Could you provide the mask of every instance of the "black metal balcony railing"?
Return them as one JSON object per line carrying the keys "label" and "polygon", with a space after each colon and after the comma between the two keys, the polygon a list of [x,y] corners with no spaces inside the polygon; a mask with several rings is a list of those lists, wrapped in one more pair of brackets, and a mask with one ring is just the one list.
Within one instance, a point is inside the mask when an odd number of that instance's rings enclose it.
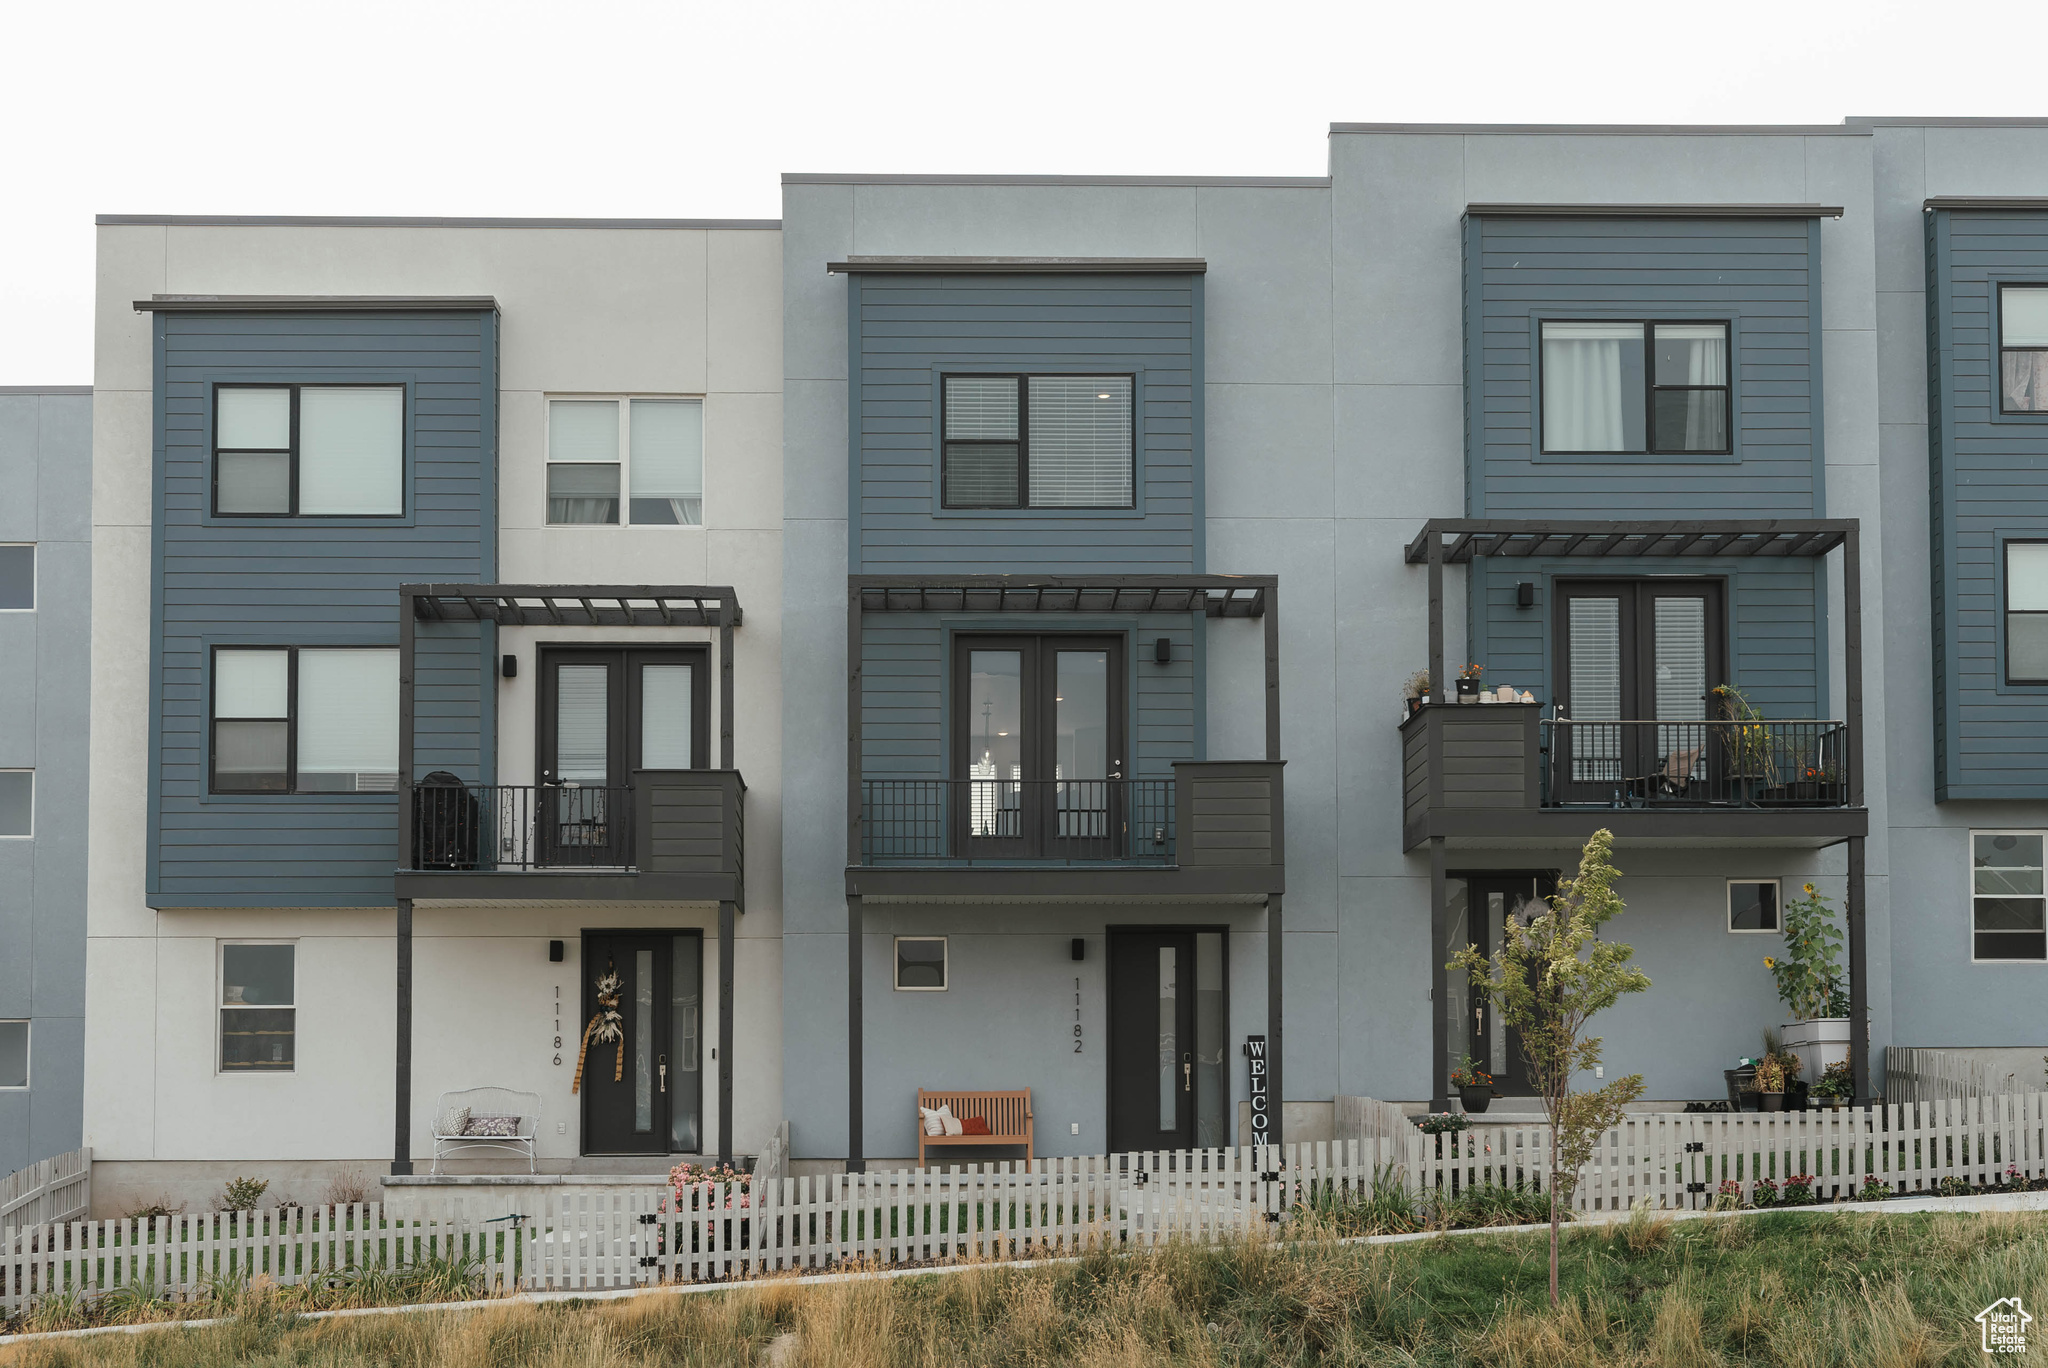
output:
{"label": "black metal balcony railing", "polygon": [[411,804],[412,869],[496,871],[629,868],[634,864],[634,790],[622,787],[476,785],[425,781],[413,786]]}
{"label": "black metal balcony railing", "polygon": [[1542,794],[1543,806],[1664,806],[1845,807],[1850,801],[1848,728],[1844,722],[1816,720],[1601,721],[1560,719],[1542,722],[1545,759]]}
{"label": "black metal balcony railing", "polygon": [[862,859],[867,864],[960,863],[1018,863],[1172,865],[1175,859],[1173,779],[1101,780],[863,780]]}

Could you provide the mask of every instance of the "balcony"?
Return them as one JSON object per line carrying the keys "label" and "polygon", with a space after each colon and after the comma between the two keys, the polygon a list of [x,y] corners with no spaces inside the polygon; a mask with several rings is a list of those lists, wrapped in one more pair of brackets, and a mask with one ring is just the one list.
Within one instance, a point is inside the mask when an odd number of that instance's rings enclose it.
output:
{"label": "balcony", "polygon": [[1538,704],[1424,705],[1403,722],[1404,850],[1414,850],[1436,837],[1464,846],[1546,845],[1580,841],[1603,826],[1625,843],[1671,845],[1727,843],[1818,847],[1867,833],[1867,813],[1855,800],[1853,735],[1846,722],[1817,720],[1719,721],[1544,721]]}
{"label": "balcony", "polygon": [[1284,820],[1283,761],[1176,762],[1172,779],[1025,782],[1000,780],[866,779],[861,783],[858,864],[847,870],[848,892],[874,900],[915,896],[1015,897],[1134,896],[1214,901],[1255,900],[1284,892]]}
{"label": "balcony", "polygon": [[478,785],[424,780],[408,788],[401,809],[409,814],[408,866],[397,873],[396,896],[420,901],[547,900],[703,901],[744,903],[744,781],[737,770],[636,770],[628,787]]}

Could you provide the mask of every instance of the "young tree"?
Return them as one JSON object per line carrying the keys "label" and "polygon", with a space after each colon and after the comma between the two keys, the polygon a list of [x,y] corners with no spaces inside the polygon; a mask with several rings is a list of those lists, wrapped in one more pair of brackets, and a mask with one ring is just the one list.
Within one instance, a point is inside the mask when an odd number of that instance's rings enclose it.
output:
{"label": "young tree", "polygon": [[1625,910],[1612,885],[1620,875],[1611,862],[1612,833],[1602,828],[1586,843],[1577,877],[1563,881],[1545,910],[1527,920],[1508,918],[1499,953],[1490,960],[1469,943],[1446,967],[1468,973],[1476,991],[1492,1002],[1501,1020],[1517,1030],[1530,1076],[1542,1096],[1550,1125],[1550,1300],[1558,1303],[1560,1205],[1570,1200],[1580,1168],[1590,1160],[1600,1137],[1644,1091],[1640,1073],[1617,1079],[1594,1091],[1573,1091],[1574,1077],[1601,1064],[1601,1037],[1584,1035],[1590,1019],[1625,995],[1650,988],[1648,976],[1631,964],[1632,946],[1598,937],[1601,927]]}

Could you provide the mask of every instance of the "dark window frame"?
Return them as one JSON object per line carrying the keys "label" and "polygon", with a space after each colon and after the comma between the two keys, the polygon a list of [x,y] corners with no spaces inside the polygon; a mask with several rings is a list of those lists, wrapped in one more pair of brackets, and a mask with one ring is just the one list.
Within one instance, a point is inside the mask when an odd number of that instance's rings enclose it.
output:
{"label": "dark window frame", "polygon": [[[1733,318],[1592,318],[1563,316],[1537,318],[1535,383],[1533,394],[1538,455],[1611,459],[1618,456],[1728,457],[1735,454],[1736,424],[1733,397],[1736,368]],[[1615,450],[1589,451],[1549,447],[1544,413],[1544,328],[1553,323],[1598,323],[1618,325],[1637,323],[1643,330],[1644,362],[1644,446],[1641,451]],[[1694,385],[1661,385],[1656,382],[1655,329],[1661,326],[1718,326],[1722,328],[1728,380],[1720,386]],[[1656,400],[1658,393],[1721,393],[1724,403],[1724,444],[1718,449],[1659,448],[1656,444]]]}
{"label": "dark window frame", "polygon": [[[1139,383],[1136,371],[1109,369],[1086,369],[1067,371],[939,371],[940,408],[938,422],[940,505],[943,510],[989,510],[1045,513],[1055,515],[1072,512],[1133,511],[1138,507],[1138,441]],[[1035,505],[1031,503],[1030,482],[1029,383],[1034,378],[1071,379],[1085,376],[1124,379],[1131,387],[1131,434],[1127,458],[1131,475],[1130,501],[1119,504],[1059,505]],[[949,450],[955,441],[948,434],[948,387],[953,379],[988,380],[1010,379],[1017,384],[1017,430],[1016,445],[1018,503],[977,503],[952,501]],[[962,439],[962,445],[1002,445],[1004,440],[988,438]]]}
{"label": "dark window frame", "polygon": [[2048,610],[2016,610],[2011,607],[2010,564],[2010,548],[2016,545],[2048,545],[2048,538],[2034,537],[2014,537],[1999,539],[1999,597],[2000,617],[1999,624],[2001,677],[2006,685],[2026,687],[2048,685],[2048,676],[2036,678],[2014,676],[2011,666],[2011,620],[2016,615],[2048,617]]}
{"label": "dark window frame", "polygon": [[0,613],[25,612],[35,612],[38,606],[40,561],[39,554],[39,543],[32,541],[0,542],[0,551],[26,549],[29,554],[29,599],[26,605],[13,607],[0,604]]}
{"label": "dark window frame", "polygon": [[[259,382],[215,381],[210,390],[209,435],[211,439],[208,517],[238,520],[287,519],[351,520],[368,519],[383,521],[405,520],[408,516],[410,476],[409,448],[411,431],[410,386],[399,381],[306,382]],[[299,511],[301,454],[300,393],[304,388],[329,389],[399,389],[401,397],[399,510],[389,513],[304,514]],[[282,389],[290,391],[289,444],[287,448],[224,448],[219,445],[219,395],[223,389]],[[286,455],[288,462],[288,511],[224,512],[219,508],[220,456],[224,455]]]}
{"label": "dark window frame", "polygon": [[2048,347],[2030,346],[2009,346],[2005,343],[2004,322],[2005,298],[2008,291],[2022,291],[2029,290],[2048,293],[2048,282],[2006,281],[1994,281],[1994,291],[1996,302],[1996,372],[1993,378],[1998,394],[1997,412],[2002,416],[2039,417],[2048,414],[2048,409],[2019,409],[2006,407],[2005,357],[2008,352],[2040,353],[2048,351]]}
{"label": "dark window frame", "polygon": [[[340,643],[309,645],[235,643],[209,647],[207,679],[206,718],[207,738],[207,796],[245,798],[390,799],[396,797],[396,789],[390,792],[362,792],[343,790],[302,790],[298,788],[298,704],[299,654],[301,650],[376,650],[397,653],[398,647],[372,643]],[[217,727],[222,720],[216,714],[219,655],[233,651],[286,652],[288,657],[285,706],[286,742],[285,788],[280,789],[220,788],[217,782]],[[280,719],[237,719],[227,721],[274,721]]]}
{"label": "dark window frame", "polygon": [[[2048,865],[2048,832],[2038,828],[1973,828],[1967,829],[1966,870],[1967,890],[1970,906],[1970,962],[1974,965],[2048,965],[2048,929],[2038,932],[1981,929],[1977,922],[1977,907],[1980,900],[2022,898],[2041,901],[2044,913],[2044,928],[2048,928],[2048,892],[2038,895],[1982,894],[1976,888],[1976,845],[1979,838],[2004,836],[2037,837],[2042,838],[2044,865]],[[1980,955],[1981,937],[1988,936],[2037,935],[2043,937],[2043,953],[2019,958],[2005,957],[1987,957]],[[2048,876],[2048,868],[2044,868],[2044,876]]]}
{"label": "dark window frame", "polygon": [[686,664],[692,666],[692,769],[710,769],[710,710],[712,682],[709,645],[688,642],[657,645],[614,645],[602,643],[541,643],[537,645],[536,663],[539,674],[534,721],[536,779],[553,771],[559,742],[555,734],[558,692],[556,666],[563,663],[602,663],[611,668],[607,681],[608,768],[616,773],[608,788],[629,788],[631,772],[644,766],[637,763],[642,741],[638,704],[641,694],[635,667],[646,664]]}

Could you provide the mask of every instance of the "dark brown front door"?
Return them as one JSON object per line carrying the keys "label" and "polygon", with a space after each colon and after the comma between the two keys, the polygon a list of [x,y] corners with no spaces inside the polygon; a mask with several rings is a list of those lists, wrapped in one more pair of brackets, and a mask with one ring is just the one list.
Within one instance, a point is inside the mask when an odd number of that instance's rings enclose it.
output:
{"label": "dark brown front door", "polygon": [[584,940],[584,1022],[603,1010],[599,990],[607,976],[616,975],[619,1042],[590,1040],[585,1054],[581,1081],[583,1150],[587,1154],[666,1154],[670,1152],[672,1087],[675,1081],[672,979],[673,935],[592,934]]}
{"label": "dark brown front door", "polygon": [[[1109,935],[1109,1139],[1112,1153],[1193,1148],[1196,1134],[1196,933],[1175,931],[1122,931]],[[1220,1038],[1215,1053],[1221,1060]]]}

